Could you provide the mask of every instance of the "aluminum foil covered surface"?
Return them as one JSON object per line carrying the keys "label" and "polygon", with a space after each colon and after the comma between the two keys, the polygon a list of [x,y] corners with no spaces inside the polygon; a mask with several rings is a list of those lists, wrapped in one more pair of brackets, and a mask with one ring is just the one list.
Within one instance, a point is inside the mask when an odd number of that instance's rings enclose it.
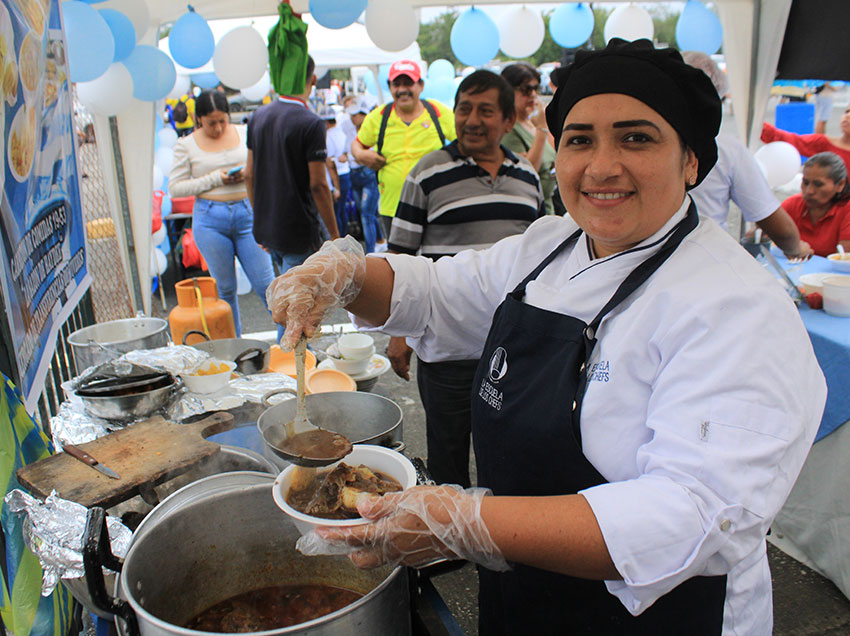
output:
{"label": "aluminum foil covered surface", "polygon": [[138,350],[124,354],[120,359],[136,364],[147,366],[166,371],[175,375],[186,372],[192,372],[211,357],[209,353],[191,346],[179,345],[172,345],[154,349]]}
{"label": "aluminum foil covered surface", "polygon": [[[43,502],[30,496],[22,490],[16,489],[6,494],[5,501],[11,512],[26,515],[23,524],[23,536],[27,545],[38,557],[43,569],[41,596],[49,596],[61,579],[74,579],[84,576],[82,546],[88,510],[82,505],[62,499],[53,491]],[[116,518],[107,516],[106,520],[112,552],[117,557],[122,558],[126,556],[133,533]]]}

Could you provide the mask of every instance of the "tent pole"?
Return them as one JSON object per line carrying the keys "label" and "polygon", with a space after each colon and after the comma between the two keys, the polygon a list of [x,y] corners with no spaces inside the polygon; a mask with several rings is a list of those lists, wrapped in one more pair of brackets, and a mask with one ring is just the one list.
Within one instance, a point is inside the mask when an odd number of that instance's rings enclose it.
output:
{"label": "tent pole", "polygon": [[116,116],[109,116],[110,132],[119,203],[128,255],[128,263],[134,304],[137,312],[144,307],[142,300],[136,256],[136,249],[133,234],[129,203],[126,186],[126,181],[118,129],[118,125]]}
{"label": "tent pole", "polygon": [[752,33],[751,46],[750,73],[750,83],[748,93],[748,102],[750,106],[748,110],[746,126],[748,137],[745,141],[749,147],[755,116],[755,110],[752,106],[755,102],[756,84],[755,79],[758,75],[759,47],[759,43],[761,15],[761,0],[754,0],[753,5]]}

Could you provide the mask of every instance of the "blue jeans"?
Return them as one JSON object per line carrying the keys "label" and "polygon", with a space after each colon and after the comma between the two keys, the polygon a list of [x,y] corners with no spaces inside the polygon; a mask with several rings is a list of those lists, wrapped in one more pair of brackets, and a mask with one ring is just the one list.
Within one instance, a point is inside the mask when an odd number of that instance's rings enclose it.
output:
{"label": "blue jeans", "polygon": [[367,253],[374,252],[376,240],[383,238],[380,224],[378,217],[379,193],[377,179],[374,171],[364,166],[350,170],[351,186],[360,214]]}
{"label": "blue jeans", "polygon": [[237,284],[234,257],[238,258],[255,292],[266,306],[266,289],[274,277],[271,258],[256,242],[253,235],[253,212],[248,199],[232,202],[220,202],[197,198],[193,210],[193,232],[196,244],[207,263],[212,277],[216,279],[220,298],[228,302],[232,308],[237,338],[242,333],[237,292]]}
{"label": "blue jeans", "polygon": [[335,213],[339,234],[342,237],[346,235],[347,219],[343,218],[344,207],[351,187],[350,173],[338,175],[339,181],[339,189],[340,195],[338,199],[335,203]]}

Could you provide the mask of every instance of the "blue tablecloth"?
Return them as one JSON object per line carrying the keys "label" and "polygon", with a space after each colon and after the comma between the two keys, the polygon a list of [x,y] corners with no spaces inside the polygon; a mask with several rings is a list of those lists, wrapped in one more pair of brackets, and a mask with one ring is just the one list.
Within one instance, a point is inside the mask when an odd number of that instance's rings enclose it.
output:
{"label": "blue tablecloth", "polygon": [[[817,442],[850,419],[850,318],[834,317],[821,310],[813,310],[804,303],[800,307],[800,314],[809,334],[816,356],[827,381],[828,393],[824,414],[815,441]],[[838,274],[831,266],[828,259],[816,256],[801,265],[792,265],[783,257],[777,255],[777,260],[795,283],[799,283],[799,276],[809,273],[831,272]]]}

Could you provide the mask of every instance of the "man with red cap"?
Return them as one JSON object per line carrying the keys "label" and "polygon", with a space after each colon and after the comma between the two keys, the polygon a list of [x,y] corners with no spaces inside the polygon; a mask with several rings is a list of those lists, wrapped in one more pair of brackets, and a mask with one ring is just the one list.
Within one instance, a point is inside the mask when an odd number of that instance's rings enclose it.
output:
{"label": "man with red cap", "polygon": [[395,214],[404,181],[411,168],[426,154],[441,147],[456,138],[453,113],[449,107],[437,101],[420,99],[424,86],[419,65],[413,60],[399,60],[392,64],[389,71],[388,87],[394,101],[372,111],[365,119],[351,147],[352,153],[357,162],[377,172],[380,192],[380,205],[379,209],[385,236],[389,236],[390,225]]}

